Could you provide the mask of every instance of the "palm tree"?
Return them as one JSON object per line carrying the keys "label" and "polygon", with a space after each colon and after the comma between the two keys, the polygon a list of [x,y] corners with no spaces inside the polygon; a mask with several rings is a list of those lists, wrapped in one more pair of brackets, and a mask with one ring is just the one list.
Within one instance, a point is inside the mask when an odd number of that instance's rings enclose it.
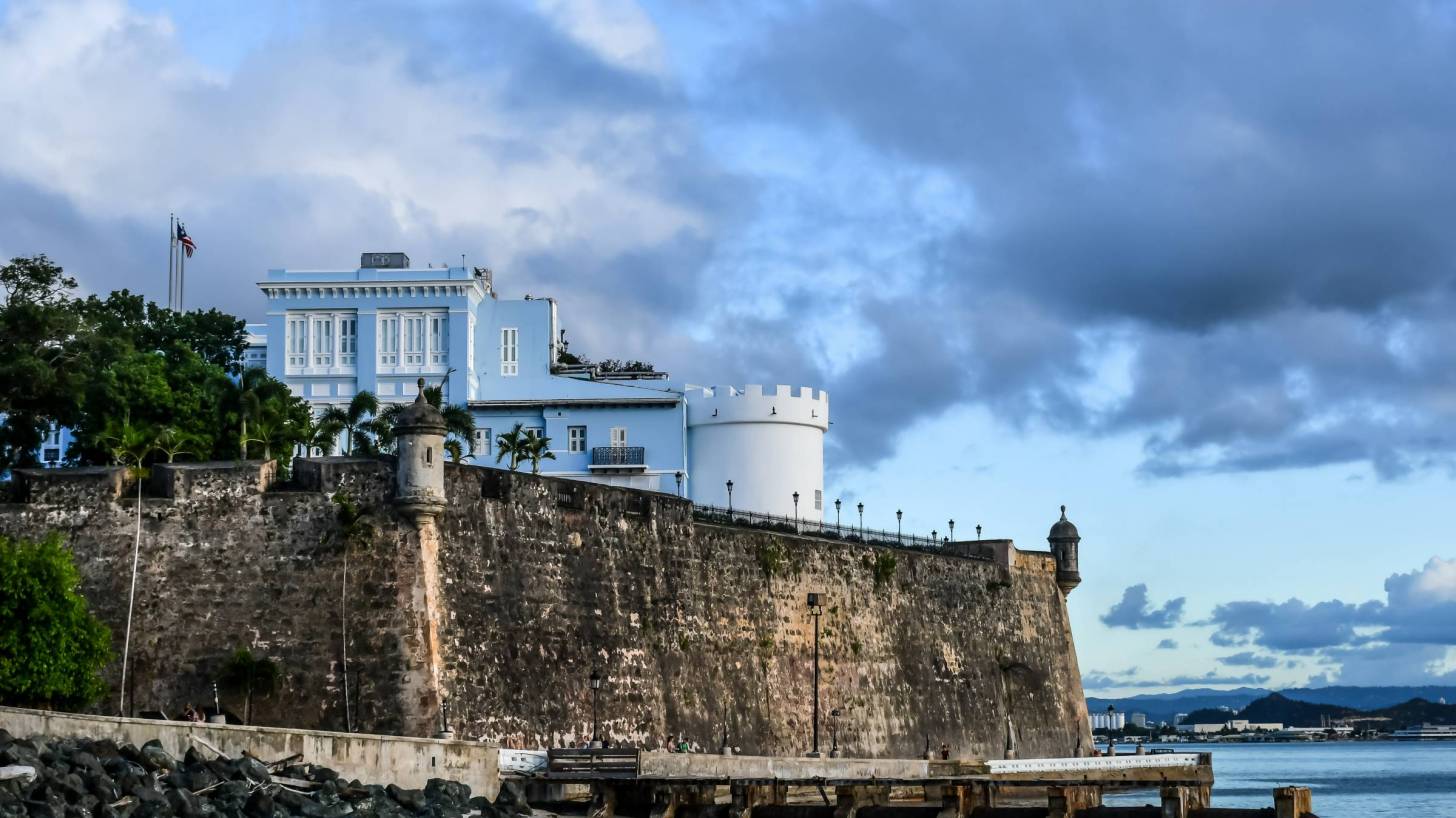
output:
{"label": "palm tree", "polygon": [[200,444],[205,446],[206,442],[197,436],[181,432],[173,427],[165,427],[155,441],[155,449],[165,454],[168,463],[174,462],[177,455],[184,454],[198,456],[197,452],[189,451],[186,447],[192,447]]}
{"label": "palm tree", "polygon": [[532,462],[532,473],[539,473],[541,461],[545,459],[556,459],[554,453],[549,449],[550,439],[544,436],[528,435],[525,447],[524,457]]}
{"label": "palm tree", "polygon": [[342,425],[337,419],[330,417],[330,412],[335,411],[337,407],[332,407],[312,422],[310,427],[307,444],[310,452],[317,448],[325,458],[332,454],[340,433],[344,430]]}
{"label": "palm tree", "polygon": [[446,448],[452,455],[453,461],[459,463],[470,447],[475,431],[475,425],[473,417],[467,408],[462,404],[443,405],[443,384],[425,387],[424,394],[426,401],[440,411],[445,422],[447,431],[447,438],[453,438],[455,443],[453,447],[449,445],[451,441],[447,439]]}
{"label": "palm tree", "polygon": [[266,698],[274,692],[281,675],[277,664],[266,657],[255,658],[249,649],[243,648],[237,650],[224,666],[218,679],[219,685],[230,692],[242,694],[244,698],[244,724],[251,724],[251,704],[255,694]]}
{"label": "palm tree", "polygon": [[249,427],[250,421],[255,424],[261,421],[269,414],[275,412],[280,402],[286,402],[290,394],[286,385],[268,375],[267,370],[260,368],[253,368],[244,371],[237,382],[235,394],[239,416],[239,458],[247,460],[247,447],[249,442],[259,442],[263,439],[254,434],[250,436]]}
{"label": "palm tree", "polygon": [[459,464],[466,456],[464,452],[464,448],[460,442],[452,437],[445,440],[443,446],[450,458],[452,463]]}
{"label": "palm tree", "polygon": [[[320,416],[319,420],[335,423],[346,433],[347,454],[353,455],[355,446],[359,438],[357,433],[369,420],[379,412],[379,402],[374,394],[366,390],[361,390],[351,399],[347,408],[331,407]],[[365,450],[371,448],[366,441]]]}
{"label": "palm tree", "polygon": [[524,425],[517,422],[510,431],[497,436],[498,452],[495,462],[500,463],[502,459],[509,457],[509,467],[511,471],[517,471],[520,462],[528,456],[527,451],[528,441],[532,436],[524,431]]}

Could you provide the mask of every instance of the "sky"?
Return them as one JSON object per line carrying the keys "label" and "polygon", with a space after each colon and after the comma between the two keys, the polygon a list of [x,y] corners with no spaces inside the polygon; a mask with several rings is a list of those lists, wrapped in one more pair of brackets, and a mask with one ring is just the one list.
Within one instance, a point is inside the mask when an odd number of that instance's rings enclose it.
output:
{"label": "sky", "polygon": [[256,283],[268,268],[349,268],[362,250],[405,250],[415,262],[490,265],[500,292],[557,297],[574,353],[647,360],[689,382],[809,384],[831,392],[827,495],[866,505],[866,525],[890,528],[902,508],[907,529],[1003,537],[1040,549],[1062,503],[1082,532],[1082,585],[1068,599],[1086,688],[1093,694],[1149,692],[1192,686],[1456,683],[1456,542],[1448,522],[1456,462],[1456,4],[1444,2],[787,2],[768,5],[571,0],[387,3],[0,0],[0,259],[46,252],[93,292],[125,287],[164,300],[168,213],[177,212],[200,247],[188,268],[189,304],[262,318]]}

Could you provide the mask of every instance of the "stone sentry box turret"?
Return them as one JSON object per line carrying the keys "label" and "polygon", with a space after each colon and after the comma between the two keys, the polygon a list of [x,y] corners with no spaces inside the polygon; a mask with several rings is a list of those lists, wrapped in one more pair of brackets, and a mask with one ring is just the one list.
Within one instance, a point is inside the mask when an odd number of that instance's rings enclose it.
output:
{"label": "stone sentry box turret", "polygon": [[418,524],[441,513],[445,509],[444,464],[444,441],[447,429],[443,415],[424,398],[425,381],[420,377],[416,400],[398,416],[395,426],[395,434],[397,457],[395,505]]}
{"label": "stone sentry box turret", "polygon": [[1048,541],[1056,562],[1056,581],[1063,593],[1067,594],[1081,583],[1078,561],[1078,548],[1080,540],[1078,529],[1066,516],[1066,505],[1061,507],[1061,517],[1050,529]]}

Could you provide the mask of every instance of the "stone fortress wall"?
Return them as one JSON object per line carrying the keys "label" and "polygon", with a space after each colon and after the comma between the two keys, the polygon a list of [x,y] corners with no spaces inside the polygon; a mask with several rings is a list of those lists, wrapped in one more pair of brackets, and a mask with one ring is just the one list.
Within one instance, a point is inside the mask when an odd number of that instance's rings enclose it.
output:
{"label": "stone fortress wall", "polygon": [[[909,756],[946,741],[958,756],[1062,756],[1086,753],[1091,741],[1067,612],[1050,553],[1019,551],[1005,541],[961,545],[956,553],[927,553],[695,522],[689,502],[673,496],[469,466],[445,466],[446,509],[422,549],[422,531],[394,510],[392,460],[326,458],[296,460],[292,483],[277,484],[272,463],[155,466],[143,504],[142,546],[128,698],[140,709],[176,710],[211,698],[211,681],[230,652],[243,645],[279,661],[285,677],[277,694],[255,702],[256,723],[335,730],[346,727],[344,652],[348,644],[348,712],[359,731],[429,736],[439,727],[441,693],[456,737],[527,747],[582,741],[591,731],[590,671],[598,667],[605,678],[599,701],[604,738],[657,748],[675,734],[714,750],[724,732],[744,752],[798,755],[810,747],[813,624],[804,601],[808,592],[821,593],[823,749],[828,751],[832,721],[846,755]],[[137,491],[117,469],[18,472],[8,502],[0,505],[0,532],[33,538],[58,530],[77,555],[86,596],[112,632],[118,658],[125,624]],[[360,515],[339,514],[343,497]],[[115,713],[115,694],[97,708]],[[106,674],[117,685],[119,661]]]}

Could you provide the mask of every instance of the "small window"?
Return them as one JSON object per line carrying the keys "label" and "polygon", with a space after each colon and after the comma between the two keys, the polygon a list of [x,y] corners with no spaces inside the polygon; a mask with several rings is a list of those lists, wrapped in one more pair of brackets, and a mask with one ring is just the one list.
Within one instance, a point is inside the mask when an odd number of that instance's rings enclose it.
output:
{"label": "small window", "polygon": [[615,448],[618,448],[627,446],[627,431],[626,427],[612,427],[610,430],[610,445]]}
{"label": "small window", "polygon": [[537,438],[544,437],[544,427],[525,427],[523,431],[530,437]]}
{"label": "small window", "polygon": [[425,450],[425,465],[429,466],[433,464],[433,447],[427,447]]}
{"label": "small window", "polygon": [[584,453],[586,450],[586,426],[570,426],[568,429],[568,452],[573,453]]}
{"label": "small window", "polygon": [[53,464],[59,462],[60,456],[59,448],[45,448],[43,458],[45,462]]}
{"label": "small window", "polygon": [[823,501],[822,490],[816,489],[814,493],[814,510],[822,510],[823,506]]}
{"label": "small window", "polygon": [[518,347],[519,332],[518,328],[502,328],[500,353],[501,357],[501,376],[516,376],[519,370]]}

